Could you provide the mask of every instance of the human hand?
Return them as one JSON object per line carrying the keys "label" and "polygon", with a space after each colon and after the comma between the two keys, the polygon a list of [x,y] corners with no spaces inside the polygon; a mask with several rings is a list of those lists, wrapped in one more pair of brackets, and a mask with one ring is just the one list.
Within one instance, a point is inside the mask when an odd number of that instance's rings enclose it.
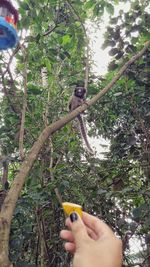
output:
{"label": "human hand", "polygon": [[76,213],[72,213],[66,221],[66,226],[71,230],[62,230],[60,234],[61,238],[68,241],[65,244],[65,250],[74,254],[73,267],[122,267],[122,242],[117,238],[109,227],[101,220],[87,213],[83,212],[82,220]]}

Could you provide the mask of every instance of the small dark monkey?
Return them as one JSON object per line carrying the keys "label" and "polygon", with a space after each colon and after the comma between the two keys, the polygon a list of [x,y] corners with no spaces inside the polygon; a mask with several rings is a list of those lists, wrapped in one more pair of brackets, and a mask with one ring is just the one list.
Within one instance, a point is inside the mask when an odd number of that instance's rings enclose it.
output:
{"label": "small dark monkey", "polygon": [[69,102],[69,110],[72,111],[84,103],[85,98],[86,94],[86,89],[83,87],[76,87],[72,96]]}
{"label": "small dark monkey", "polygon": [[[86,92],[87,92],[85,88],[83,87],[79,87],[77,85],[72,96],[69,102],[69,110],[72,111],[84,103],[86,96]],[[91,148],[87,138],[87,135],[84,122],[81,114],[80,113],[77,117],[77,118],[79,122],[81,135],[83,139],[85,142],[87,148],[89,152],[93,154],[93,150]]]}

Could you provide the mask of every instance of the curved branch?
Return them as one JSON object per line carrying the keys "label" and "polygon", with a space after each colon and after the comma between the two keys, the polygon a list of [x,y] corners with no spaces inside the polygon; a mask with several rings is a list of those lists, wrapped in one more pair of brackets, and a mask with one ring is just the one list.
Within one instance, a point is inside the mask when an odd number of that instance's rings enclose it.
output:
{"label": "curved branch", "polygon": [[21,47],[20,42],[15,49],[14,49],[12,54],[11,55],[9,59],[9,61],[7,65],[6,70],[2,73],[3,77],[4,77],[10,67],[10,63],[11,64],[14,57],[18,52],[19,51]]}

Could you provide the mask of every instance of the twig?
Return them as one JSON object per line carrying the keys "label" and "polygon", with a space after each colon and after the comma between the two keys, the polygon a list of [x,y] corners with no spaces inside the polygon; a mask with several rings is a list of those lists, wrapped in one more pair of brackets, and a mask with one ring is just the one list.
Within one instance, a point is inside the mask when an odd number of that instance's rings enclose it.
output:
{"label": "twig", "polygon": [[45,227],[42,211],[41,212],[41,226],[42,230],[41,228],[42,232],[42,236],[44,244],[46,255],[47,253],[48,262],[49,260],[49,266],[51,262],[49,251],[48,246],[46,239]]}
{"label": "twig", "polygon": [[24,64],[23,77],[24,93],[23,104],[21,118],[20,132],[19,137],[19,149],[20,157],[23,161],[24,157],[23,145],[24,137],[24,131],[25,131],[24,127],[25,121],[25,117],[27,105],[27,64],[26,60],[27,62],[26,53],[26,49],[23,45],[21,48],[23,53],[24,59]]}
{"label": "twig", "polygon": [[50,34],[56,29],[57,25],[57,23],[55,26],[51,28],[47,31],[44,33],[43,34],[44,37]]}
{"label": "twig", "polygon": [[[53,138],[49,137],[49,141],[50,153],[51,153],[50,158],[49,170],[51,181],[55,181],[52,169],[53,167],[53,151],[54,153],[52,139]],[[48,125],[48,113],[50,98],[50,90],[49,88],[48,93],[47,102],[44,114],[43,113],[43,118],[45,126],[46,128]],[[47,71],[46,69],[42,69],[41,72],[42,83],[43,87],[47,87],[48,89],[47,75]],[[60,193],[58,188],[55,188],[54,190],[58,201],[60,204],[61,206],[62,204],[62,198],[61,193]],[[53,83],[52,81],[51,87],[52,87]],[[56,168],[56,165],[55,166]]]}
{"label": "twig", "polygon": [[89,63],[90,55],[89,51],[90,53],[89,39],[87,35],[86,29],[83,22],[82,21],[80,17],[75,9],[69,0],[66,0],[66,2],[68,5],[71,11],[76,18],[81,24],[85,37],[87,51],[86,52],[86,57],[85,72],[84,86],[87,90],[88,86],[89,72]]}
{"label": "twig", "polygon": [[44,33],[43,34],[44,37],[52,33],[57,27],[59,23],[58,21],[59,17],[59,6],[56,12],[56,14],[55,25],[53,27],[49,28],[49,30]]}
{"label": "twig", "polygon": [[18,114],[18,111],[16,106],[13,102],[10,96],[9,97],[9,93],[6,86],[5,85],[5,80],[2,72],[1,71],[2,79],[3,89],[2,89],[4,94],[7,99],[9,104],[10,104],[10,106],[12,109],[14,113]]}
{"label": "twig", "polygon": [[[53,146],[52,139],[50,139],[50,148],[51,152],[50,161],[49,169],[51,180],[52,181],[56,180],[55,179],[54,177],[52,167],[53,169]],[[62,198],[61,193],[60,193],[58,188],[56,187],[54,190],[58,201],[60,204],[61,206],[63,201]],[[55,169],[60,160],[60,157],[56,163],[55,167],[54,167]]]}
{"label": "twig", "polygon": [[20,42],[18,45],[14,50],[12,54],[9,59],[9,62],[8,62],[6,70],[3,72],[3,78],[7,72],[14,57],[18,52],[19,51],[21,47]]}

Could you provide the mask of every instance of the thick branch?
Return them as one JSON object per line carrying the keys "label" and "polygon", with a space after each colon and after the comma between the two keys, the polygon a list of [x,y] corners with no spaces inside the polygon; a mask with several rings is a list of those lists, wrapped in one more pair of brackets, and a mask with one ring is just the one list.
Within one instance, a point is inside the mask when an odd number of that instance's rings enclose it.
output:
{"label": "thick branch", "polygon": [[[150,41],[148,41],[140,52],[134,56],[124,65],[113,79],[106,87],[90,100],[85,104],[81,106],[69,114],[55,122],[50,125],[51,126],[46,127],[40,135],[38,139],[34,144],[23,163],[22,164],[19,172],[16,176],[12,185],[3,204],[0,217],[0,221],[6,221],[10,228],[10,225],[14,209],[18,198],[25,181],[25,179],[32,167],[40,151],[48,137],[60,129],[65,125],[72,120],[79,114],[85,110],[90,106],[91,106],[97,102],[102,96],[108,92],[119,79],[131,64],[141,57],[148,48],[150,45]],[[10,229],[9,228],[6,234],[5,232],[5,240],[8,241],[9,239],[9,233]],[[1,224],[0,232],[0,234],[3,229]],[[2,241],[1,238],[0,236],[0,241]]]}

